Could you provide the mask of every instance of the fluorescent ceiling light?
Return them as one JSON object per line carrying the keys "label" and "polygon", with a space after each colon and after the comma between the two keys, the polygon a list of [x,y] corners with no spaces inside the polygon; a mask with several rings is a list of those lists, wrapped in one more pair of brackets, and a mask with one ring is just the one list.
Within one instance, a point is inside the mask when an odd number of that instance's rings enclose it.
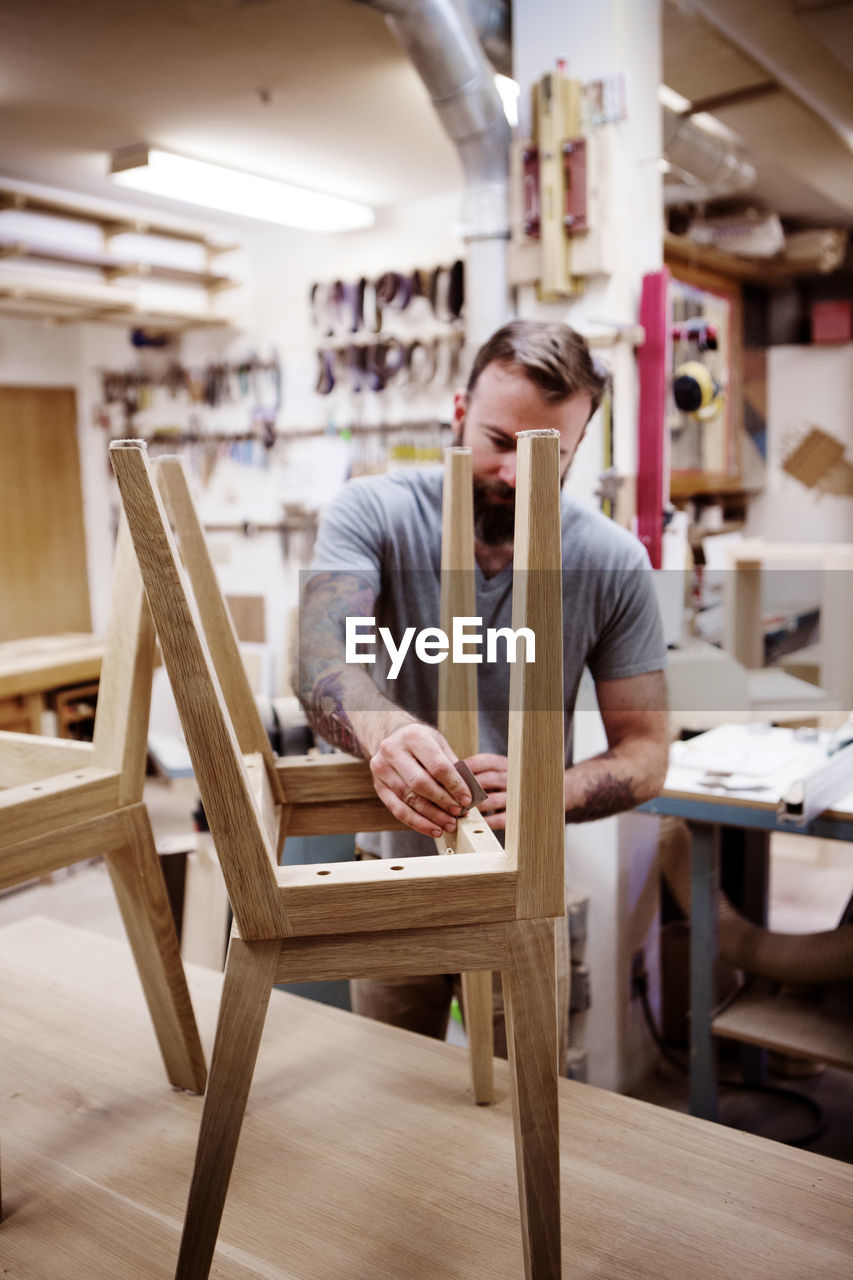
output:
{"label": "fluorescent ceiling light", "polygon": [[493,78],[497,90],[501,100],[505,116],[511,127],[518,127],[518,102],[520,91],[520,85],[512,78],[496,73]]}
{"label": "fluorescent ceiling light", "polygon": [[301,229],[323,232],[336,232],[366,228],[374,224],[374,212],[369,206],[239,171],[187,158],[146,146],[135,146],[115,153],[111,160],[111,178],[122,185],[196,205]]}

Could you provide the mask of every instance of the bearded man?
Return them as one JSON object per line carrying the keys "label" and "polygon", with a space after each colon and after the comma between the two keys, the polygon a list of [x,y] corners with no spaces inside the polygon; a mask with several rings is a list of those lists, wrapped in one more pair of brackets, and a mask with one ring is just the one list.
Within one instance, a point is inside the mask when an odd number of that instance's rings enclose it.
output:
{"label": "bearded man", "polygon": [[[407,628],[435,628],[439,618],[443,470],[438,467],[404,469],[348,482],[324,515],[302,604],[296,690],[314,731],[332,745],[369,761],[378,798],[410,830],[358,835],[357,856],[397,858],[435,852],[432,838],[454,830],[456,818],[471,804],[471,793],[454,766],[455,754],[437,730],[437,666],[422,662],[410,651],[393,681],[380,649],[369,667],[345,662],[345,618],[375,618],[376,628],[388,627],[397,644]],[[565,745],[564,799],[567,824],[594,820],[632,808],[659,793],[666,772],[668,744],[665,680],[666,651],[646,551],[631,534],[562,492]],[[482,629],[510,627],[517,432],[548,429],[558,432],[563,480],[606,389],[606,377],[595,365],[583,337],[561,322],[514,321],[498,330],[477,353],[466,388],[454,395],[454,439],[472,450],[477,606]],[[506,661],[478,665],[479,752],[465,761],[488,796],[477,808],[500,838],[505,827],[509,673]],[[396,980],[358,980],[350,983],[354,1011],[444,1039],[458,974]],[[575,765],[572,760],[572,717],[584,667],[591,673],[608,743],[607,751]],[[563,1022],[567,1025],[568,938],[557,960]],[[499,989],[496,985],[496,1051],[505,1055]]]}

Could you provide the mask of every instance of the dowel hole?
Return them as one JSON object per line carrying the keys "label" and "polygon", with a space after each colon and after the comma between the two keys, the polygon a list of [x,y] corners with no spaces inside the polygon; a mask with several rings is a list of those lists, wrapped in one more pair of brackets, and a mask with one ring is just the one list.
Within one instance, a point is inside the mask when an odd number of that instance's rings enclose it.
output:
{"label": "dowel hole", "polygon": [[40,785],[33,785],[32,790],[36,792],[40,792],[42,790],[42,786]]}
{"label": "dowel hole", "polygon": [[319,870],[316,874],[319,876],[326,876],[332,873],[328,870]]}
{"label": "dowel hole", "polygon": [[390,871],[401,871],[405,868],[401,865],[394,865],[390,867]]}
{"label": "dowel hole", "polygon": [[472,834],[483,834],[485,830],[481,829],[474,829]]}

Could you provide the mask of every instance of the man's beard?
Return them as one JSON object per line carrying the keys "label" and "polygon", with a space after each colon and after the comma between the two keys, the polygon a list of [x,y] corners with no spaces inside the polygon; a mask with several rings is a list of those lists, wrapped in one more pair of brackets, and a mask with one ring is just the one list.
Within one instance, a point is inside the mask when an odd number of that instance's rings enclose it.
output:
{"label": "man's beard", "polygon": [[491,481],[475,477],[473,484],[473,502],[475,538],[486,546],[500,546],[512,543],[514,531],[515,503],[515,491],[498,479]]}

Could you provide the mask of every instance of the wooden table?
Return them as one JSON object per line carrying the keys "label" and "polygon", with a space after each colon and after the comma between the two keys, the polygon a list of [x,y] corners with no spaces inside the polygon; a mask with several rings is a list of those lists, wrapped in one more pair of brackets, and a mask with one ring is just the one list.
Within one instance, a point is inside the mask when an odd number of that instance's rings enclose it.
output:
{"label": "wooden table", "polygon": [[97,680],[100,674],[104,645],[102,637],[89,634],[67,633],[0,643],[0,727],[41,734],[41,716],[46,704],[46,694],[67,686],[86,684]]}
{"label": "wooden table", "polygon": [[[470,1101],[465,1051],[274,991],[211,1277],[229,1280],[519,1280],[522,1270],[512,1128],[505,1063],[496,1064],[497,1105],[479,1108]],[[121,943],[35,917],[0,930],[0,1127],[5,1218],[0,1230],[0,1266],[8,1280],[167,1280],[173,1276],[201,1099],[167,1090],[129,952]],[[564,1277],[604,1280],[799,1280],[848,1280],[853,1271],[853,1167],[583,1085],[561,1080]],[[190,984],[203,1039],[210,1046],[221,985],[219,974],[190,968]]]}

